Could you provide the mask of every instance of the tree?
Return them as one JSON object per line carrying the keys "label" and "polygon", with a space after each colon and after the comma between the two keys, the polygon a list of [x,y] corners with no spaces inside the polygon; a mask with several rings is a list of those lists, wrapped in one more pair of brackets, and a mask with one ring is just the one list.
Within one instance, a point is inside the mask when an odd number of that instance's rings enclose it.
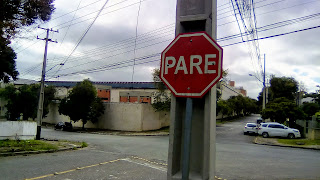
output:
{"label": "tree", "polygon": [[307,116],[308,117],[312,117],[317,112],[320,110],[320,107],[318,103],[305,103],[302,105],[302,109]]}
{"label": "tree", "polygon": [[230,116],[231,114],[232,116],[233,110],[228,102],[229,101],[223,100],[219,100],[217,103],[217,115],[220,112],[222,115],[222,120],[224,115]]}
{"label": "tree", "polygon": [[272,79],[270,81],[271,87],[270,85],[271,95],[271,100],[279,98],[285,98],[289,100],[294,100],[296,96],[296,94],[298,90],[298,83],[294,78],[282,77],[272,77]]}
{"label": "tree", "polygon": [[97,97],[97,92],[91,81],[87,80],[84,80],[76,85],[71,91],[69,95],[65,98],[61,100],[61,102],[59,106],[59,113],[62,114],[69,116],[72,121],[76,122],[80,120],[81,120],[83,124],[82,128],[84,129],[84,125],[89,121],[93,123],[97,122],[99,117],[104,113],[104,107],[103,103],[101,99]]}
{"label": "tree", "polygon": [[[3,89],[2,90],[0,94],[0,98],[1,97],[8,101],[7,102],[6,107],[7,108],[6,117],[9,120],[15,121],[19,118],[21,113],[23,114],[23,118],[26,119],[30,118],[35,119],[37,115],[38,99],[40,89],[40,85],[36,84],[31,84],[33,85],[24,85],[18,88],[17,88],[13,85],[9,85]],[[45,87],[44,104],[44,108],[43,117],[45,117],[48,113],[49,112],[48,107],[51,101],[54,99],[55,89],[53,86],[47,86],[49,87]]]}
{"label": "tree", "polygon": [[232,109],[236,112],[237,116],[243,115],[244,104],[244,100],[245,101],[243,96],[241,95],[237,95],[239,96],[231,96],[228,100],[228,102]]}
{"label": "tree", "polygon": [[265,108],[262,112],[262,117],[263,119],[267,119],[269,118],[274,121],[281,123],[284,123],[288,117],[289,120],[289,123],[292,124],[296,121],[295,120],[304,118],[306,116],[305,115],[301,109],[295,104],[295,102],[284,97],[279,98],[273,100],[273,101],[267,104],[266,109]]}
{"label": "tree", "polygon": [[171,98],[168,93],[165,92],[166,88],[165,84],[162,81],[159,76],[160,74],[160,70],[156,68],[154,68],[152,73],[153,79],[155,86],[157,89],[157,91],[153,93],[154,98],[154,102],[152,103],[152,107],[157,111],[170,111],[171,99]]}
{"label": "tree", "polygon": [[18,71],[16,69],[15,58],[16,60],[16,54],[13,50],[9,45],[9,43],[6,39],[1,36],[0,37],[0,80],[5,81],[3,82],[8,83],[11,77],[15,80],[16,80],[18,75]]}
{"label": "tree", "polygon": [[0,60],[0,81],[8,82],[11,78],[16,80],[18,73],[15,62],[16,54],[10,46],[10,40],[15,37],[15,35],[19,33],[19,29],[20,29],[24,26],[28,26],[34,24],[37,20],[46,21],[50,20],[51,15],[54,10],[53,0],[1,0],[0,7]]}
{"label": "tree", "polygon": [[244,115],[247,115],[258,112],[258,110],[257,101],[248,97],[244,97],[244,107],[243,111]]}

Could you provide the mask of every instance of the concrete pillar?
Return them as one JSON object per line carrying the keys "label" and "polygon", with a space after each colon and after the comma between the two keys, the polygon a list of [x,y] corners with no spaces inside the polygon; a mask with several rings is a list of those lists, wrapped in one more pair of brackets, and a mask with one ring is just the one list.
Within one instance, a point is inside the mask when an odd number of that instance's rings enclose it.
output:
{"label": "concrete pillar", "polygon": [[[193,104],[192,119],[191,138],[190,161],[189,165],[190,169],[189,175],[189,179],[200,180],[214,179],[215,173],[215,156],[216,152],[215,145],[216,111],[215,107],[216,99],[216,85],[202,98],[193,98]],[[196,32],[201,31],[205,31],[216,40],[216,0],[177,0],[176,32],[176,36],[180,33]],[[170,134],[169,147],[167,179],[172,180],[182,179],[182,161],[184,125],[186,106],[186,98],[178,98],[172,95],[171,102],[171,108],[170,117],[171,121],[170,126]],[[215,10],[213,14],[212,8]]]}

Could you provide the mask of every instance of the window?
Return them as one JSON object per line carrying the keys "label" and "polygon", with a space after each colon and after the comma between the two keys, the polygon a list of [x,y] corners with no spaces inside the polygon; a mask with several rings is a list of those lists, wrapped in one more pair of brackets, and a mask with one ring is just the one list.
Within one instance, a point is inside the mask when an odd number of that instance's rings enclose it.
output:
{"label": "window", "polygon": [[267,124],[263,124],[262,127],[267,127]]}
{"label": "window", "polygon": [[256,125],[254,124],[247,124],[247,127],[256,127]]}
{"label": "window", "polygon": [[274,128],[283,129],[284,129],[284,126],[280,125],[274,125]]}
{"label": "window", "polygon": [[284,126],[277,124],[271,124],[267,127],[272,128],[284,129]]}
{"label": "window", "polygon": [[269,126],[267,127],[271,128],[275,128],[275,124],[269,124]]}

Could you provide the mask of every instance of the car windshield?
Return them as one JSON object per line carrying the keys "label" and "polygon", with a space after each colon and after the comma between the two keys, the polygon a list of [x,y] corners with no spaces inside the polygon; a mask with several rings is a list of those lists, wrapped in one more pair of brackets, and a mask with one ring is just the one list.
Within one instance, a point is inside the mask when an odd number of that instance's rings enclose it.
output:
{"label": "car windshield", "polygon": [[256,127],[256,125],[254,124],[247,124],[247,127]]}

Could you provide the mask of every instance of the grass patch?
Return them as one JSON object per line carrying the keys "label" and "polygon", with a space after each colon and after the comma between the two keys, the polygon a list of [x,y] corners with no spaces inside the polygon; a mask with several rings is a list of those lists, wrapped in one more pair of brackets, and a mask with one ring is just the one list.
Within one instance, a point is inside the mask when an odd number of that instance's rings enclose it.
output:
{"label": "grass patch", "polygon": [[58,146],[54,144],[48,143],[44,141],[38,140],[1,140],[0,143],[1,152],[14,152],[27,151],[31,151],[50,150],[57,150],[58,148]]}
{"label": "grass patch", "polygon": [[85,142],[82,142],[81,145],[82,148],[87,147],[89,145]]}
{"label": "grass patch", "polygon": [[301,139],[278,139],[278,142],[282,144],[295,145],[307,146],[312,145],[320,145],[320,141],[319,139],[317,140]]}

